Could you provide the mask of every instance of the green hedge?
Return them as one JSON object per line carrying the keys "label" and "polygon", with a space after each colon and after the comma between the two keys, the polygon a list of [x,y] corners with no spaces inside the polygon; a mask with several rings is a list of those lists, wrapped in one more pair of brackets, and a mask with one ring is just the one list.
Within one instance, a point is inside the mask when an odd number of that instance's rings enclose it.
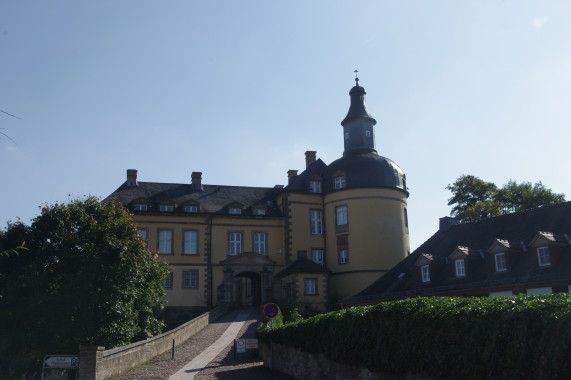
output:
{"label": "green hedge", "polygon": [[383,303],[372,306],[354,307],[316,316],[305,320],[272,329],[259,329],[258,334],[260,341],[267,343],[271,340],[276,343],[295,347],[311,353],[322,353],[334,361],[393,375],[422,374],[436,378],[491,379],[571,379],[571,358],[570,354],[571,328],[571,298],[568,293],[551,295],[480,298],[457,298],[441,297],[419,298]]}

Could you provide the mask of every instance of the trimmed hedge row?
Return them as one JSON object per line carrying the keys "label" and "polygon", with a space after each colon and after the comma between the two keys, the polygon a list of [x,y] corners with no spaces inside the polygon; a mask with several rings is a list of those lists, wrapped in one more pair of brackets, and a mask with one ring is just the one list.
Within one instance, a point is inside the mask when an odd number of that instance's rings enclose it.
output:
{"label": "trimmed hedge row", "polygon": [[257,334],[260,340],[267,343],[271,340],[276,343],[295,347],[311,353],[322,353],[334,361],[368,369],[372,371],[395,375],[422,374],[436,378],[491,379],[571,379],[571,356],[570,352],[571,332],[571,296],[567,293],[553,295],[480,298],[456,298],[442,297],[416,298],[392,302],[385,302],[372,306],[354,307],[316,316],[311,318],[272,329],[260,329]]}

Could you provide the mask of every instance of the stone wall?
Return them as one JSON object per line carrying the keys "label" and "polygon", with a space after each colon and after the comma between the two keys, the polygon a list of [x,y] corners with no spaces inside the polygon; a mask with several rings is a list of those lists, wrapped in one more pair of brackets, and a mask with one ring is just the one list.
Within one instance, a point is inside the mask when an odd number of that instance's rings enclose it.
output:
{"label": "stone wall", "polygon": [[394,380],[429,380],[429,378],[410,374],[402,376],[393,376],[372,372],[367,369],[354,367],[332,361],[322,354],[315,354],[304,352],[299,349],[274,343],[270,346],[260,342],[260,353],[265,366],[302,380],[341,379]]}
{"label": "stone wall", "polygon": [[149,360],[167,351],[172,349],[173,339],[176,347],[200,331],[210,323],[217,319],[227,311],[227,306],[220,306],[208,312],[207,312],[196,318],[179,326],[174,329],[145,341],[136,342],[129,345],[106,350],[102,347],[98,346],[80,347],[80,357],[79,380],[103,380]]}

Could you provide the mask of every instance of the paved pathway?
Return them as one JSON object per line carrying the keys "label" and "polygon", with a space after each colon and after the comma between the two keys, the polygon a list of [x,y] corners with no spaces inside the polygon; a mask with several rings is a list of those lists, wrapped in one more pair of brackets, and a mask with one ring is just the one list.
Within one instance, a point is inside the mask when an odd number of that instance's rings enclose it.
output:
{"label": "paved pathway", "polygon": [[233,343],[250,314],[250,310],[246,309],[241,312],[225,331],[220,338],[176,373],[169,378],[169,380],[194,380],[195,374],[202,370],[226,348],[229,344]]}
{"label": "paved pathway", "polygon": [[171,360],[170,351],[134,368],[123,374],[112,378],[114,380],[160,380],[181,379],[209,380],[214,379],[243,380],[269,379],[284,380],[291,380],[292,378],[279,372],[267,369],[256,355],[241,356],[234,359],[233,344],[233,338],[255,338],[256,329],[260,318],[260,313],[258,308],[251,307],[232,311],[206,327],[200,332],[175,349],[175,360]]}

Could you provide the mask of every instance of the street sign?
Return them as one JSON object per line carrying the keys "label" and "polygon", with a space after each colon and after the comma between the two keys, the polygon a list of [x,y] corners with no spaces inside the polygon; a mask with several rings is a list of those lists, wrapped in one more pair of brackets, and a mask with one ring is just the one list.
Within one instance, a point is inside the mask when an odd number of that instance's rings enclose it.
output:
{"label": "street sign", "polygon": [[269,303],[264,306],[264,312],[265,316],[271,319],[275,318],[278,315],[279,311],[279,307],[274,303]]}
{"label": "street sign", "polygon": [[246,339],[246,349],[258,349],[258,339]]}
{"label": "street sign", "polygon": [[246,339],[236,339],[236,352],[239,353],[245,353],[246,351]]}
{"label": "street sign", "polygon": [[44,361],[44,368],[67,369],[71,369],[78,368],[79,360],[77,356],[45,356]]}

